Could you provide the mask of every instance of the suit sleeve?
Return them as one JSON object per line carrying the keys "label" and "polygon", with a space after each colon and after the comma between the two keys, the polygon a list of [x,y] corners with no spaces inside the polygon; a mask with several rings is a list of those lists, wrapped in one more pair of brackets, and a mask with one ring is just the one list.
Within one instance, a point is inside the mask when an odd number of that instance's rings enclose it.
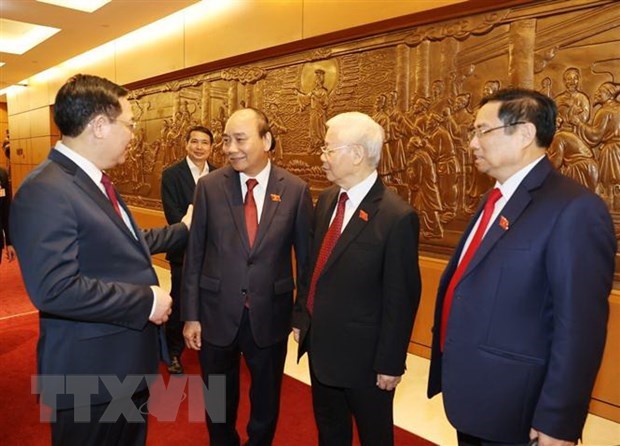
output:
{"label": "suit sleeve", "polygon": [[421,290],[421,281],[418,258],[419,221],[417,216],[412,210],[400,218],[388,235],[384,257],[383,276],[383,299],[380,331],[374,364],[377,373],[393,376],[399,376],[404,374],[407,349],[409,344],[414,320],[420,300]]}
{"label": "suit sleeve", "polygon": [[[139,330],[147,324],[153,300],[152,291],[149,286],[114,281],[84,275],[80,270],[78,259],[83,231],[87,229],[80,226],[81,215],[77,215],[70,196],[63,191],[64,184],[31,181],[23,184],[13,202],[10,223],[14,243],[28,293],[35,306],[42,312],[79,321],[108,323]],[[111,260],[106,258],[101,261]]]}
{"label": "suit sleeve", "polygon": [[309,264],[310,260],[310,234],[313,212],[311,195],[307,185],[301,191],[301,195],[298,206],[295,225],[295,237],[294,244],[296,265],[297,289],[296,299],[293,311],[293,318],[292,325],[296,328],[301,328],[304,323],[304,319],[308,317],[306,307],[306,301],[310,278],[311,273]]}
{"label": "suit sleeve", "polygon": [[162,173],[161,193],[162,203],[165,216],[168,224],[172,224],[180,222],[187,210],[184,205],[180,200],[181,194],[178,188],[179,186],[173,171],[174,170],[168,169]]}
{"label": "suit sleeve", "polygon": [[612,287],[616,246],[613,224],[605,205],[598,197],[583,195],[571,203],[558,218],[549,243],[545,268],[548,272],[550,291],[552,296],[553,326],[551,333],[551,350],[546,374],[535,410],[532,427],[553,437],[573,441],[579,438],[586,419],[590,397],[603,354],[609,309],[608,298]]}
{"label": "suit sleeve", "polygon": [[199,321],[199,282],[205,255],[205,247],[207,242],[208,226],[207,222],[208,218],[208,208],[206,188],[204,181],[199,181],[196,187],[194,199],[194,208],[188,244],[187,245],[183,268],[183,280],[181,292],[181,320],[186,321]]}
{"label": "suit sleeve", "polygon": [[142,230],[143,235],[150,251],[151,255],[169,251],[183,249],[187,242],[189,232],[184,223],[176,223],[166,227]]}

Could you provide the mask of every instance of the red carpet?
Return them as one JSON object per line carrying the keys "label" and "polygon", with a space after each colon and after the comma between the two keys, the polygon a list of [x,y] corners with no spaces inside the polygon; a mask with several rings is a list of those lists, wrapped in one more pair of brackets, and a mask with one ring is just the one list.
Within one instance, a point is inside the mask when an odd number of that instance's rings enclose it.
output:
{"label": "red carpet", "polygon": [[[39,407],[30,390],[30,378],[36,371],[35,351],[38,332],[38,317],[36,313],[26,314],[34,309],[25,295],[17,265],[3,262],[0,266],[0,362],[3,371],[0,380],[0,390],[2,397],[0,408],[0,443],[4,446],[36,446],[49,444],[49,425],[39,422]],[[284,375],[280,416],[274,446],[308,446],[317,444],[317,434],[312,414],[310,388],[304,383]],[[206,424],[189,421],[188,404],[186,399],[181,405],[175,422],[160,422],[152,416],[149,421],[148,446],[163,446],[181,444],[208,444]],[[241,387],[241,399],[238,421],[238,430],[245,441],[245,428],[249,415],[249,403],[248,398],[249,374],[243,367]],[[425,446],[434,444],[396,427],[395,438],[396,445],[411,446]],[[185,352],[183,359],[187,375],[198,375],[200,371],[196,352]],[[162,373],[168,382],[167,373]]]}

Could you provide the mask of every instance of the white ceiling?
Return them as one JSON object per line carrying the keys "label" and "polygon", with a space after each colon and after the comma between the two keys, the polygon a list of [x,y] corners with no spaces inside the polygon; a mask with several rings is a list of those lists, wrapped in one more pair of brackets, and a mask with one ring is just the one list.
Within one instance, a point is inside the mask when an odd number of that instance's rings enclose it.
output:
{"label": "white ceiling", "polygon": [[0,90],[19,82],[82,53],[108,42],[198,2],[200,0],[114,0],[92,13],[87,13],[30,0],[0,0],[0,18],[59,28],[62,30],[22,55],[18,55],[0,52],[0,61],[5,63],[0,69]]}

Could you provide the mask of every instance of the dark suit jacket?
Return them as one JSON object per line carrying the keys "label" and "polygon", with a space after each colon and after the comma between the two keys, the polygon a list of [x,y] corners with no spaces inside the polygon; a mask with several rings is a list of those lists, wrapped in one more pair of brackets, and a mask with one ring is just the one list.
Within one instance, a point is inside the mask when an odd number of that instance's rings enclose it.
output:
{"label": "dark suit jacket", "polygon": [[[309,345],[312,369],[322,384],[342,387],[375,386],[377,373],[398,376],[404,373],[407,349],[421,293],[421,283],[418,259],[419,220],[413,209],[393,192],[387,189],[378,179],[361,203],[342,233],[317,282],[313,314],[311,318],[307,312],[305,287],[295,306],[294,326],[301,329],[299,357]],[[333,186],[320,194],[316,207],[311,262],[313,269],[339,195],[340,187]],[[306,344],[306,336],[311,337]]]}
{"label": "dark suit jacket", "polygon": [[2,254],[2,248],[6,245],[11,245],[9,226],[9,216],[11,197],[11,190],[9,180],[8,173],[4,168],[0,167],[0,188],[5,190],[5,196],[0,198],[0,257]]}
{"label": "dark suit jacket", "polygon": [[[19,189],[13,202],[10,222],[12,235],[28,294],[40,313],[40,335],[37,353],[39,374],[54,375],[70,375],[75,374],[123,376],[129,374],[143,375],[157,373],[160,354],[159,328],[147,321],[154,301],[150,286],[158,283],[151,261],[151,254],[184,245],[189,232],[182,223],[162,229],[142,232],[131,219],[137,240],[115,212],[109,200],[85,172],[58,151],[52,150],[48,159],[27,177]],[[94,403],[106,402],[111,397],[103,390],[91,398]],[[72,407],[72,399],[61,396],[58,408]],[[131,215],[119,194],[119,204]]]}
{"label": "dark suit jacket", "polygon": [[[456,289],[442,357],[439,347],[439,329],[444,295],[459,258],[465,240],[480,212],[472,220],[444,273],[438,291],[428,393],[429,397],[441,391],[448,419],[458,430],[490,440],[502,442],[527,442],[530,426],[559,439],[575,440],[579,437],[586,418],[589,401],[605,343],[609,295],[612,284],[616,246],[613,224],[605,204],[596,195],[554,170],[545,157],[525,178],[491,226]],[[503,229],[499,223],[502,215],[505,220]]]}
{"label": "dark suit jacket", "polygon": [[249,297],[249,315],[255,342],[262,347],[269,346],[284,339],[290,331],[295,284],[291,261],[291,250],[294,246],[298,278],[302,278],[307,269],[312,202],[307,184],[299,178],[272,164],[263,209],[254,246],[249,248],[239,176],[229,165],[201,178],[197,184],[192,225],[184,264],[181,309],[181,320],[202,322],[202,340],[218,346],[229,346],[236,337],[243,312],[246,293]]}
{"label": "dark suit jacket", "polygon": [[[193,203],[195,184],[193,177],[186,158],[165,169],[162,174],[161,191],[162,204],[168,225],[180,222],[183,217],[186,213],[189,205]],[[167,252],[166,259],[171,263],[182,264],[185,250],[181,249]],[[209,173],[216,169],[208,162]]]}

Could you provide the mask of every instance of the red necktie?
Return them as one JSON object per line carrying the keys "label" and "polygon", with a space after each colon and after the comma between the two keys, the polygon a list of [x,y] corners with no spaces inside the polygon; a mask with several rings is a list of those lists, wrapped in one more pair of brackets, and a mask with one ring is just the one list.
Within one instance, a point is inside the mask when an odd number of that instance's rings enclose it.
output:
{"label": "red necktie", "polygon": [[482,240],[494,210],[495,204],[502,196],[501,192],[497,187],[491,191],[487,200],[484,206],[483,213],[479,224],[470,244],[457,267],[449,283],[444,299],[442,311],[442,317],[440,331],[440,344],[442,352],[445,343],[445,339],[450,311],[455,289],[462,276],[480,244]]}
{"label": "red necktie", "polygon": [[256,203],[253,194],[253,190],[258,184],[258,180],[250,178],[246,181],[247,191],[244,203],[244,211],[249,243],[250,248],[251,248],[255,240],[258,228],[258,216]]}
{"label": "red necktie", "polygon": [[119,217],[123,218],[121,212],[118,202],[115,189],[108,175],[104,173],[102,175],[101,182],[103,185],[107,195],[111,203]]}
{"label": "red necktie", "polygon": [[310,314],[313,312],[314,300],[316,292],[316,285],[319,277],[333,249],[341,234],[344,217],[346,202],[348,197],[345,191],[339,197],[336,214],[323,240],[312,276],[307,301],[307,307]]}

